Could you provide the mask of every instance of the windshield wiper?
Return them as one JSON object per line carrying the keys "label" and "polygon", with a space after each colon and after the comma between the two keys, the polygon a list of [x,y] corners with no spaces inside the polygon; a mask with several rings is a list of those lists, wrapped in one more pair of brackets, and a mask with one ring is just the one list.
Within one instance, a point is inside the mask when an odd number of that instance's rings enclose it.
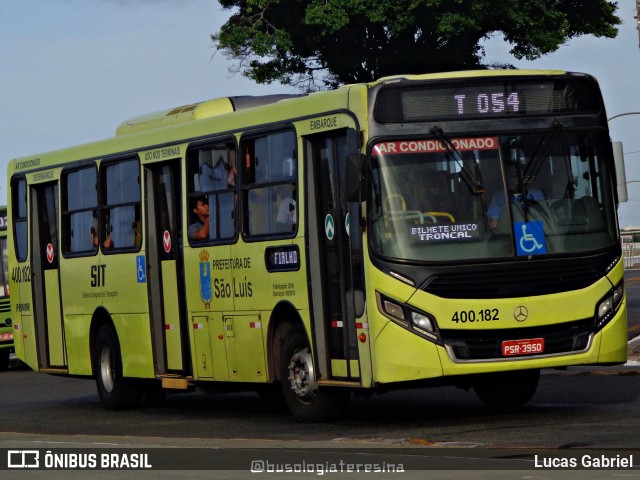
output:
{"label": "windshield wiper", "polygon": [[550,152],[552,147],[563,128],[562,124],[558,122],[554,122],[553,126],[550,132],[542,138],[538,144],[534,153],[532,154],[531,159],[526,166],[522,176],[522,184],[525,185],[531,184],[535,179]]}
{"label": "windshield wiper", "polygon": [[459,175],[473,194],[479,196],[485,193],[485,189],[482,180],[479,166],[476,160],[473,161],[474,165],[475,175],[469,172],[469,171],[465,166],[461,154],[441,127],[435,125],[429,130],[443,145],[449,159],[454,161],[460,169]]}

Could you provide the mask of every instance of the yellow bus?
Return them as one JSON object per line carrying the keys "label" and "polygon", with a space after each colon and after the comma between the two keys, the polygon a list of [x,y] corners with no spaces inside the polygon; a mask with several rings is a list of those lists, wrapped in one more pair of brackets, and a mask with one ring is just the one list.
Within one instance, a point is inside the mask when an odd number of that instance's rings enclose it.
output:
{"label": "yellow bus", "polygon": [[9,280],[8,261],[7,238],[7,211],[6,207],[0,207],[0,371],[8,369],[10,362],[10,356],[14,349],[13,334],[13,328],[9,295]]}
{"label": "yellow bus", "polygon": [[139,406],[160,400],[167,391],[249,387],[282,398],[297,420],[314,422],[340,413],[351,393],[445,384],[471,389],[489,406],[513,406],[528,402],[536,390],[541,369],[625,363],[627,354],[627,321],[617,209],[622,162],[616,165],[600,89],[593,77],[581,73],[512,70],[398,76],[306,95],[220,98],[131,119],[120,125],[112,139],[10,161],[9,251],[16,355],[35,371],[96,379],[99,395],[108,410]]}

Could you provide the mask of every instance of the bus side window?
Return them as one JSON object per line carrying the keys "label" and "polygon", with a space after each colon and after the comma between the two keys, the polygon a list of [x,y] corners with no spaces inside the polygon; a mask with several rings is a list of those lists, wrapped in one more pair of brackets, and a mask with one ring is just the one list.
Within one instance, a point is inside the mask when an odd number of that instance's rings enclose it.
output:
{"label": "bus side window", "polygon": [[26,182],[25,178],[21,177],[13,180],[11,189],[12,195],[12,212],[15,235],[15,254],[18,261],[21,262],[26,260],[28,252],[28,232],[27,227],[28,223],[27,210],[27,205]]}
{"label": "bus side window", "polygon": [[296,138],[293,131],[287,130],[244,139],[241,144],[242,160],[243,200],[245,225],[244,234],[249,237],[257,237],[273,235],[286,236],[292,235],[297,230],[297,173],[296,152]]}
{"label": "bus side window", "polygon": [[[206,239],[189,235],[189,241],[226,240],[234,239],[236,235],[236,179],[237,175],[236,154],[235,142],[220,142],[190,150],[187,155],[188,166],[190,173],[188,222],[194,231],[196,226],[204,227],[207,220],[209,230]],[[196,212],[197,201],[206,202],[208,207],[208,220],[202,218],[203,212]]]}
{"label": "bus side window", "polygon": [[101,170],[104,196],[101,218],[100,241],[102,250],[106,251],[138,248],[140,244],[141,233],[139,228],[141,219],[140,167],[137,158],[113,163],[109,163]]}
{"label": "bus side window", "polygon": [[64,173],[62,178],[63,186],[61,191],[65,192],[62,197],[63,206],[62,213],[62,245],[64,253],[76,254],[80,253],[93,254],[97,251],[98,244],[95,240],[98,233],[98,225],[96,221],[98,214],[97,173],[94,165]]}

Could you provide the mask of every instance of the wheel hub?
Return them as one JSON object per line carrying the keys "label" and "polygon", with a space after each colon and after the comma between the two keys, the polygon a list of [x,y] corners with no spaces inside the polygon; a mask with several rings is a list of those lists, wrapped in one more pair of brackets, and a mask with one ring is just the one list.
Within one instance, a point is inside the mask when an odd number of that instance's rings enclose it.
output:
{"label": "wheel hub", "polygon": [[115,384],[113,371],[111,349],[106,346],[101,350],[100,361],[100,374],[102,382],[104,388],[107,393],[111,393],[113,390]]}
{"label": "wheel hub", "polygon": [[312,358],[308,349],[304,349],[294,354],[288,367],[289,371],[289,379],[292,391],[300,398],[308,398],[313,396],[318,387],[315,376]]}

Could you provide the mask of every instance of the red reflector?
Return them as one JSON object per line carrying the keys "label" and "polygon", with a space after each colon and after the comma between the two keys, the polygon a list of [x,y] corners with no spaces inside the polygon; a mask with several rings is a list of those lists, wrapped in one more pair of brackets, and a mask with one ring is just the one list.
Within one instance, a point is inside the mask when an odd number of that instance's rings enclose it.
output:
{"label": "red reflector", "polygon": [[367,339],[367,337],[365,333],[360,333],[358,337],[358,338],[361,343],[365,343]]}

